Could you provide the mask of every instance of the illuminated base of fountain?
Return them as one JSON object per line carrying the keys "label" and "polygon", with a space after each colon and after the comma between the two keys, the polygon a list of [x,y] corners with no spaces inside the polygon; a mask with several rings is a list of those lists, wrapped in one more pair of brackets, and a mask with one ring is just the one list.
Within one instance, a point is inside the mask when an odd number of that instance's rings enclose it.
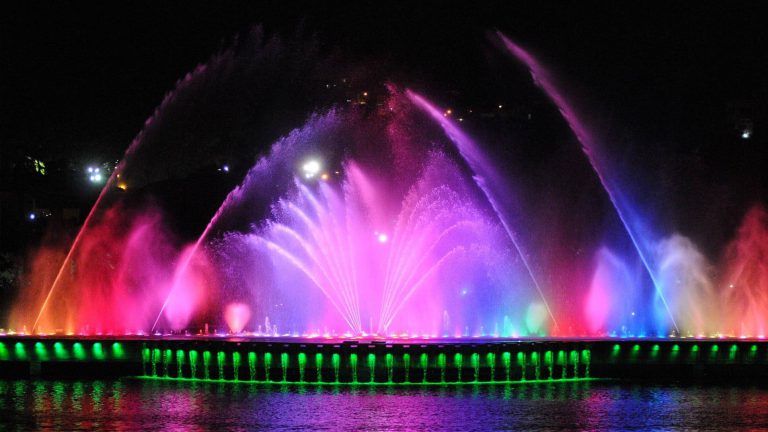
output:
{"label": "illuminated base of fountain", "polygon": [[528,383],[604,379],[673,379],[720,380],[768,378],[768,342],[760,340],[734,339],[529,339],[519,340],[483,339],[408,340],[404,341],[285,338],[262,338],[183,336],[142,337],[4,336],[0,338],[0,377],[72,377],[130,376],[154,379],[331,385],[422,385]]}

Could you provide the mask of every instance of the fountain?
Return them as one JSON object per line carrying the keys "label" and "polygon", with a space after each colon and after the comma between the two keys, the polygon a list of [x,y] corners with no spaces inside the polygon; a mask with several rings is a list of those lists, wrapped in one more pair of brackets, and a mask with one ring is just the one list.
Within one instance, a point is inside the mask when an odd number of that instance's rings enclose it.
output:
{"label": "fountain", "polygon": [[[268,146],[217,206],[211,208],[193,239],[180,237],[162,205],[134,192],[158,180],[155,172],[139,165],[162,150],[163,140],[178,123],[178,109],[197,95],[210,96],[211,82],[237,89],[231,70],[251,70],[243,57],[227,50],[180,82],[134,141],[67,250],[44,246],[31,261],[30,289],[23,289],[9,320],[13,332],[0,336],[0,362],[43,364],[67,362],[119,363],[137,375],[162,379],[365,385],[404,384],[499,383],[591,379],[595,374],[626,373],[625,365],[756,365],[766,360],[764,337],[768,307],[768,215],[760,204],[748,211],[738,232],[716,265],[689,238],[674,232],[664,236],[621,184],[606,148],[566,97],[549,72],[531,54],[502,34],[497,35],[504,48],[531,71],[537,85],[547,94],[577,138],[635,250],[625,255],[607,243],[594,249],[589,283],[565,297],[550,283],[557,266],[530,252],[539,246],[527,236],[522,209],[508,185],[515,183],[484,146],[426,96],[388,83],[376,105],[317,106]],[[257,56],[259,68],[282,55],[278,47],[266,43]],[[720,349],[719,338],[734,337],[728,349]],[[118,181],[131,189],[114,192]]]}

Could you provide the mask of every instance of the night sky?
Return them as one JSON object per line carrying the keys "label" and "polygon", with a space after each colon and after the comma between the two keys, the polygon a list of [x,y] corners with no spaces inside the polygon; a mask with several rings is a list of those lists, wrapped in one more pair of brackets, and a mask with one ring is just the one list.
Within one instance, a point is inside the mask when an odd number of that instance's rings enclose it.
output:
{"label": "night sky", "polygon": [[[768,26],[760,2],[645,2],[637,4],[610,2],[409,2],[128,2],[119,4],[100,2],[4,2],[0,16],[0,140],[3,157],[32,156],[51,159],[119,158],[146,119],[178,79],[257,24],[268,34],[311,34],[324,50],[355,62],[384,62],[393,66],[403,83],[425,89],[441,103],[492,104],[499,100],[541,104],[546,100],[531,84],[524,70],[505,57],[489,40],[488,32],[499,28],[538,55],[567,85],[567,89],[611,139],[612,151],[621,158],[636,158],[640,171],[663,170],[659,178],[647,179],[649,185],[673,179],[668,191],[669,219],[679,219],[678,225],[697,224],[697,215],[710,204],[723,207],[700,230],[721,223],[728,225],[711,248],[719,247],[751,202],[766,201],[765,113],[768,96]],[[752,140],[741,142],[729,114],[729,103],[745,100],[754,110],[755,131]],[[727,202],[713,203],[716,188],[728,191]]]}
{"label": "night sky", "polygon": [[545,2],[533,6],[522,2],[417,2],[377,2],[133,2],[124,5],[66,1],[5,3],[0,23],[2,28],[2,139],[28,147],[105,145],[121,150],[176,80],[254,24],[263,24],[267,32],[292,33],[301,23],[329,49],[338,48],[355,57],[390,59],[408,70],[436,77],[470,94],[476,85],[477,70],[487,66],[482,58],[489,47],[484,32],[498,27],[534,50],[590,99],[590,103],[622,117],[657,126],[643,133],[672,135],[675,139],[692,134],[707,136],[706,128],[728,100],[739,98],[765,99],[767,70],[765,16],[755,2],[706,3],[665,2],[618,6],[611,2]]}

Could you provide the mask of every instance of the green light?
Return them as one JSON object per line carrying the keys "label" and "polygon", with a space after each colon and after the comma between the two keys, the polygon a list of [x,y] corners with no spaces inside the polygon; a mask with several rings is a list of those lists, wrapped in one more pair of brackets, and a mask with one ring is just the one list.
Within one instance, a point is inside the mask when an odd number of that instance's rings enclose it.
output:
{"label": "green light", "polygon": [[9,354],[4,342],[0,342],[0,360],[8,360],[9,358]]}
{"label": "green light", "polygon": [[370,381],[373,382],[375,377],[375,372],[376,358],[374,353],[369,353],[368,356],[368,366],[370,373]]}
{"label": "green light", "polygon": [[349,363],[350,367],[352,371],[352,381],[353,383],[357,383],[358,379],[357,373],[358,357],[356,353],[352,353],[350,354]]}
{"label": "green light", "polygon": [[570,354],[570,361],[573,366],[573,378],[578,378],[578,372],[579,356],[579,352],[576,350],[572,350]]}
{"label": "green light", "polygon": [[163,352],[162,360],[163,368],[162,372],[165,377],[168,377],[170,373],[170,364],[172,361],[172,357],[173,353],[171,348],[166,348]]}
{"label": "green light", "polygon": [[270,380],[270,376],[272,360],[272,353],[268,352],[264,354],[264,361],[265,377],[265,381],[269,382]]}
{"label": "green light", "polygon": [[315,361],[317,376],[317,382],[322,382],[322,376],[323,358],[323,354],[319,352],[315,354]]}
{"label": "green light", "polygon": [[526,357],[525,353],[521,352],[517,352],[517,362],[521,369],[521,379],[522,381],[526,381]]}
{"label": "green light", "polygon": [[232,362],[233,366],[234,380],[239,380],[239,372],[241,361],[241,356],[240,352],[233,352],[232,355]]}
{"label": "green light", "polygon": [[641,348],[639,344],[635,344],[633,347],[633,351],[638,352],[636,351],[640,351],[640,347]]}
{"label": "green light", "polygon": [[694,344],[691,349],[692,352],[698,352],[699,350],[699,346],[696,344]]}
{"label": "green light", "polygon": [[304,380],[305,382],[305,370],[307,362],[307,357],[305,353],[304,352],[300,352],[298,356],[298,363],[299,367],[300,377],[299,381],[303,382]]}
{"label": "green light", "polygon": [[211,352],[207,350],[203,352],[203,371],[205,381],[210,379],[210,370],[211,356]]}
{"label": "green light", "polygon": [[730,349],[729,355],[729,359],[730,361],[734,361],[736,357],[738,349],[738,346],[735,344],[733,344]]}
{"label": "green light", "polygon": [[217,378],[220,380],[224,380],[225,379],[224,370],[226,362],[226,356],[225,352],[221,351],[220,351],[218,352],[217,353],[217,366],[218,374]]}
{"label": "green light", "polygon": [[614,344],[613,348],[613,352],[616,353],[618,353],[619,352],[621,348],[619,344]]}
{"label": "green light", "polygon": [[656,359],[658,356],[660,350],[660,346],[657,344],[652,345],[651,358]]}
{"label": "green light", "polygon": [[289,354],[287,353],[281,353],[281,360],[282,376],[282,380],[283,382],[287,382],[287,374],[289,366]]}
{"label": "green light", "polygon": [[[337,384],[339,381],[340,356],[338,353],[337,353],[333,353],[331,359],[332,366],[334,371],[334,380]],[[410,358],[408,354],[405,354],[404,357],[404,361],[407,365],[408,361],[405,357],[407,355],[408,355],[408,359]],[[408,370],[406,366],[406,375],[408,374]]]}
{"label": "green light", "polygon": [[156,376],[158,375],[157,366],[158,364],[161,360],[161,352],[160,348],[156,347],[152,349],[151,360],[151,374],[152,376]]}
{"label": "green light", "polygon": [[75,358],[79,360],[84,360],[86,357],[86,352],[80,342],[77,342],[73,344],[73,353]]}
{"label": "green light", "polygon": [[[457,380],[461,383],[462,379],[463,357],[461,353],[455,353],[454,358],[454,365],[458,372],[458,376]],[[505,358],[505,364],[508,364],[509,357],[509,353],[505,353],[506,357]]]}
{"label": "green light", "polygon": [[[397,387],[408,386],[428,386],[432,387],[467,386],[467,382],[458,381],[440,382],[433,382],[429,381],[423,382],[361,382],[357,383],[347,382],[299,382],[295,381],[281,382],[269,381],[271,382],[259,381],[261,383],[277,386],[281,392],[285,391],[285,384],[307,386],[336,386],[343,387],[352,385],[357,386],[384,387],[397,386]],[[489,386],[504,385],[514,383],[523,385],[528,384],[536,384],[556,382],[568,383],[575,382],[589,382],[602,381],[602,379],[586,377],[578,378],[562,378],[521,381],[517,380],[509,381],[482,381],[470,384],[473,386]],[[165,381],[171,381],[178,380],[178,378],[161,376],[143,376],[135,378],[144,380]],[[229,380],[216,380],[222,383],[237,385],[237,381]],[[184,378],[184,381],[196,381],[205,382],[206,380],[197,378],[191,379]]]}
{"label": "green light", "polygon": [[669,355],[669,356],[671,360],[675,361],[677,360],[679,355],[680,347],[678,344],[674,344],[671,348]]}
{"label": "green light", "polygon": [[185,362],[185,353],[183,350],[179,349],[176,351],[177,373],[177,377],[179,378],[183,378],[183,366]]}
{"label": "green light", "polygon": [[112,345],[112,354],[114,358],[118,359],[122,359],[125,357],[125,353],[122,346],[119,342],[114,342]]}
{"label": "green light", "polygon": [[105,359],[105,355],[104,353],[102,344],[99,342],[97,342],[93,344],[92,349],[93,357],[98,360],[103,360]]}
{"label": "green light", "polygon": [[190,375],[192,379],[197,378],[198,353],[196,350],[190,350],[189,352],[190,368]]}
{"label": "green light", "polygon": [[591,353],[591,349],[584,349],[582,352],[582,357],[583,361],[585,364],[585,377],[589,379],[590,373]]}
{"label": "green light", "polygon": [[710,358],[711,360],[715,360],[716,359],[718,355],[719,347],[716,343],[715,345],[712,345],[710,349]]}
{"label": "green light", "polygon": [[758,349],[757,345],[752,345],[750,349],[753,352],[757,352],[758,350]]}
{"label": "green light", "polygon": [[35,345],[35,352],[38,359],[39,360],[43,361],[48,360],[48,353],[46,348],[44,344],[40,342],[36,342]]}
{"label": "green light", "polygon": [[55,343],[54,344],[54,356],[58,359],[65,359],[69,357],[69,356],[66,350],[61,342],[57,342]]}

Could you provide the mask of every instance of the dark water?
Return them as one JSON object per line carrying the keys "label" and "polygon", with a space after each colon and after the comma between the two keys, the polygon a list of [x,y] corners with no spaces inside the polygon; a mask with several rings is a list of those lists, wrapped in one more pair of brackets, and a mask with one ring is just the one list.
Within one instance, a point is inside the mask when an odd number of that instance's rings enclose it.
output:
{"label": "dark water", "polygon": [[626,429],[645,430],[650,429],[727,430],[768,428],[768,388],[753,387],[636,385],[613,382],[590,382],[489,386],[406,388],[388,387],[274,386],[222,383],[203,383],[124,379],[103,381],[0,381],[0,430],[84,430],[93,429],[146,431],[155,430],[252,430],[256,429],[289,430],[533,430],[572,429],[585,430]]}

